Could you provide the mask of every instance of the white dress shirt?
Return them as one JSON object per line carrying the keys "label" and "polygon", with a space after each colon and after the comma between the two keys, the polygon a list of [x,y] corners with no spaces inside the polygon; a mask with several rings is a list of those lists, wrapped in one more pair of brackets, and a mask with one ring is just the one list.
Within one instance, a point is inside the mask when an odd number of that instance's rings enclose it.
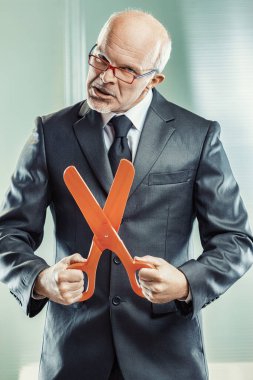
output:
{"label": "white dress shirt", "polygon": [[148,110],[152,100],[153,94],[151,90],[149,90],[145,97],[140,102],[130,109],[124,113],[120,113],[116,114],[112,112],[106,113],[101,114],[103,122],[103,128],[105,145],[108,152],[114,140],[114,131],[113,126],[108,124],[111,119],[115,116],[119,116],[123,115],[127,116],[132,123],[133,124],[130,129],[127,135],[128,143],[130,150],[132,154],[132,162],[134,162],[141,134],[144,124]]}

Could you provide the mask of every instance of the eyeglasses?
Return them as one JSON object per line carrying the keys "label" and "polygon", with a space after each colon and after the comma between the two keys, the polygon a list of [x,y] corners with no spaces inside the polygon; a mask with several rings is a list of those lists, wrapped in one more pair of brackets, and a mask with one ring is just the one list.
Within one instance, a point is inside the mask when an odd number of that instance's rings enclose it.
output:
{"label": "eyeglasses", "polygon": [[98,44],[95,44],[90,51],[89,55],[88,64],[96,69],[102,71],[100,72],[104,72],[110,69],[113,71],[113,75],[118,79],[126,83],[131,84],[133,83],[135,79],[138,79],[152,74],[158,72],[157,68],[152,70],[148,72],[143,74],[137,75],[125,69],[122,69],[118,67],[112,65],[108,62],[101,58],[93,54],[92,53],[92,52],[97,45]]}

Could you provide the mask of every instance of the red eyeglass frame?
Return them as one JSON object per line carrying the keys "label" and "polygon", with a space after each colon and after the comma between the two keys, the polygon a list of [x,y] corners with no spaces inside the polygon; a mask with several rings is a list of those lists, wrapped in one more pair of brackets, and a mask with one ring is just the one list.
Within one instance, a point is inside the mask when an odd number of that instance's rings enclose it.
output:
{"label": "red eyeglass frame", "polygon": [[[124,82],[124,83],[131,84],[133,83],[135,79],[138,79],[152,74],[156,72],[157,73],[159,72],[158,69],[153,69],[150,71],[146,73],[138,75],[133,74],[128,71],[112,65],[108,62],[97,56],[93,54],[92,53],[92,52],[95,48],[97,45],[96,43],[91,49],[88,56],[89,57],[88,62],[88,64],[96,69],[102,71],[100,72],[105,72],[109,69],[111,69],[113,71],[113,75],[118,79]],[[125,72],[132,75],[133,76],[133,80],[130,82],[128,82],[122,79],[117,77],[115,74],[115,69]],[[90,64],[90,57],[94,57],[97,58],[103,62],[107,65],[107,68],[104,70],[98,68]]]}

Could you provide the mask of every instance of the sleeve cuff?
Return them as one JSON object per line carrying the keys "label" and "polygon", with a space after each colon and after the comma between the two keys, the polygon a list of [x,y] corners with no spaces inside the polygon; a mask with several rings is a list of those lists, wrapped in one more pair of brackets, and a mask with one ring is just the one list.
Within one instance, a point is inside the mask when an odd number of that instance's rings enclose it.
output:
{"label": "sleeve cuff", "polygon": [[34,290],[35,284],[34,282],[31,293],[31,297],[36,300],[41,300],[47,298],[44,296],[38,295]]}
{"label": "sleeve cuff", "polygon": [[189,292],[186,298],[187,299],[178,299],[178,301],[187,303],[188,305],[192,300],[191,290],[189,288]]}

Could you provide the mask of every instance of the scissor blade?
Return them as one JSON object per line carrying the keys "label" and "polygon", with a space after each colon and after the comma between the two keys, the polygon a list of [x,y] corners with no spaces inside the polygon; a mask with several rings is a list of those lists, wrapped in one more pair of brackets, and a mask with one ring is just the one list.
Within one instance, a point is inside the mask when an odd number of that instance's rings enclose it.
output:
{"label": "scissor blade", "polygon": [[113,226],[116,231],[120,230],[119,229],[124,212],[128,198],[131,187],[133,182],[135,171],[132,163],[125,159],[121,159],[120,163],[113,182],[107,199],[103,210]]}
{"label": "scissor blade", "polygon": [[66,185],[76,202],[79,208],[91,229],[95,235],[100,236],[105,226],[110,227],[111,225],[103,211],[84,181],[77,170],[74,166],[69,166],[64,172],[64,180]]}

